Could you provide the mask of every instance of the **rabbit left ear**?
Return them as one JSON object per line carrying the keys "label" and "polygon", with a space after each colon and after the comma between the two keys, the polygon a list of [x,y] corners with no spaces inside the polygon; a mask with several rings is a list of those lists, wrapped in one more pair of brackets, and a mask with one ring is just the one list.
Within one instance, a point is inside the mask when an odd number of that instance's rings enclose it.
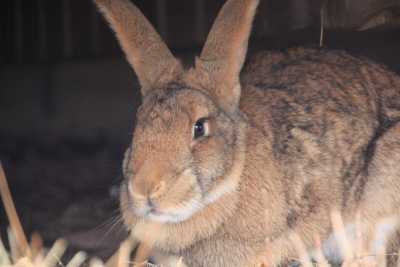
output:
{"label": "rabbit left ear", "polygon": [[137,75],[142,88],[142,94],[146,95],[149,90],[155,88],[160,87],[164,84],[172,80],[182,72],[182,67],[180,63],[172,54],[159,35],[137,7],[128,0],[94,0],[99,9],[115,32],[121,46],[126,55],[128,61],[135,71]]}
{"label": "rabbit left ear", "polygon": [[213,92],[209,92],[216,97],[217,102],[221,104],[228,112],[237,109],[240,98],[240,72],[246,56],[249,36],[250,36],[252,24],[259,0],[228,0],[224,5],[218,15],[216,20],[213,25],[199,59],[196,62],[196,70],[206,71],[211,78],[213,85]]}

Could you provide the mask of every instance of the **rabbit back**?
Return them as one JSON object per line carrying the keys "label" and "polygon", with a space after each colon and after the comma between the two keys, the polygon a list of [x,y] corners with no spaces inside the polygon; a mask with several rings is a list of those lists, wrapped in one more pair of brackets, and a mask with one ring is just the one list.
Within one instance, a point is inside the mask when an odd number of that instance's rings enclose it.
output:
{"label": "rabbit back", "polygon": [[[342,51],[297,48],[285,52],[263,52],[253,57],[245,67],[242,76],[243,87],[241,102],[241,108],[253,125],[267,133],[272,141],[272,153],[277,161],[287,169],[287,177],[293,177],[299,173],[298,167],[309,169],[319,165],[331,165],[328,174],[342,178],[343,190],[350,191],[359,172],[364,171],[369,162],[369,158],[374,149],[374,140],[380,132],[384,131],[388,122],[400,120],[400,78],[380,65],[367,60],[354,57]],[[313,156],[302,138],[296,138],[295,132],[300,132],[312,141],[317,148]],[[344,202],[348,196],[344,193]]]}

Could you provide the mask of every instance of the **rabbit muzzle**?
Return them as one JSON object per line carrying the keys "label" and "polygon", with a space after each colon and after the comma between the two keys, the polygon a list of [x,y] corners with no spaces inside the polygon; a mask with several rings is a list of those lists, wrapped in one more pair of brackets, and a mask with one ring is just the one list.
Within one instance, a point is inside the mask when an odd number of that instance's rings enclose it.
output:
{"label": "rabbit muzzle", "polygon": [[197,179],[190,168],[184,170],[175,175],[170,172],[161,172],[157,171],[158,168],[153,168],[150,170],[142,170],[132,179],[128,182],[128,189],[130,197],[132,201],[133,212],[139,217],[145,219],[164,223],[169,222],[180,222],[188,219],[202,207],[201,203],[202,197],[201,191],[196,181]]}

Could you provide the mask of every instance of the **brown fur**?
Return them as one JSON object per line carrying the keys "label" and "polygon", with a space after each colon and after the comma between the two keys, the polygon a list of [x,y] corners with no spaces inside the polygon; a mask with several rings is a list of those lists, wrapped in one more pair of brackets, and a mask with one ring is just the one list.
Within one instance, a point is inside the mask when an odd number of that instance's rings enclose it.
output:
{"label": "brown fur", "polygon": [[[286,52],[263,52],[251,59],[239,75],[245,56],[252,22],[258,0],[228,0],[217,19],[195,68],[183,72],[168,52],[157,36],[157,45],[163,52],[146,48],[157,35],[136,8],[126,0],[95,0],[114,29],[143,86],[143,103],[138,112],[132,145],[126,154],[124,162],[125,179],[121,194],[121,209],[127,226],[132,232],[133,237],[152,244],[156,253],[166,256],[182,257],[188,266],[256,266],[264,262],[271,266],[297,256],[289,237],[293,232],[297,233],[310,249],[316,234],[325,239],[331,231],[329,212],[335,208],[341,210],[350,224],[354,219],[355,211],[361,209],[363,216],[371,226],[381,217],[399,215],[400,171],[394,160],[400,157],[399,128],[396,122],[400,120],[400,78],[383,67],[363,59],[358,59],[338,51],[296,49]],[[192,127],[199,118],[206,118],[210,136],[192,140]],[[163,75],[161,81],[144,82],[155,74],[165,71],[174,75]],[[172,62],[172,72],[167,71],[168,62]]]}

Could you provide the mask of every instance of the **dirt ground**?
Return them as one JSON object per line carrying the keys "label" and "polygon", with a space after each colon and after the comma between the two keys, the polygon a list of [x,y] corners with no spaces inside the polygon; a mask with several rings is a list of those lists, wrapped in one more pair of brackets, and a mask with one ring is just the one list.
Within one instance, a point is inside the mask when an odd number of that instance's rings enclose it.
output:
{"label": "dirt ground", "polygon": [[[56,238],[64,237],[70,242],[70,253],[77,250],[85,250],[91,254],[107,258],[127,233],[120,223],[118,209],[118,186],[121,180],[121,166],[123,152],[129,144],[134,115],[138,101],[133,101],[129,108],[111,112],[108,117],[100,116],[76,125],[73,131],[65,125],[50,131],[41,131],[31,130],[37,122],[30,118],[28,123],[21,119],[21,112],[14,105],[1,100],[2,95],[11,94],[11,89],[7,90],[4,76],[0,76],[0,87],[3,91],[0,95],[0,112],[8,114],[0,126],[0,159],[4,166],[21,220],[27,233],[39,232],[47,244],[51,244]],[[344,49],[355,55],[364,56],[387,65],[394,71],[400,73],[400,29],[380,29],[372,31],[359,33],[349,32],[327,32],[325,36],[325,46],[329,48]],[[316,46],[319,38],[316,29],[284,33],[280,36],[273,36],[261,41],[255,41],[251,44],[252,50],[264,49],[284,49],[298,45]],[[57,120],[68,121],[80,120],[79,116],[71,119],[72,114],[76,114],[76,107],[72,104],[67,106],[59,116]],[[0,224],[1,236],[5,237],[7,222],[3,209],[0,208]],[[83,88],[74,91],[75,97],[80,98],[89,88]],[[197,50],[176,51],[178,55],[193,55]],[[95,97],[99,102],[113,96],[105,93]],[[127,82],[134,77],[132,72],[126,71],[124,78]],[[17,96],[20,101],[24,101],[25,93]],[[11,131],[8,125],[20,125]],[[109,75],[107,79],[117,79],[115,75]],[[91,134],[75,134],[81,130]],[[101,127],[96,124],[97,119],[102,121]],[[137,90],[128,86],[123,90]],[[85,104],[90,107],[94,100]],[[111,133],[110,128],[118,130]],[[47,124],[44,119],[40,124]],[[125,102],[116,104],[124,106]],[[122,117],[127,120],[116,120]],[[50,107],[47,112],[53,112]],[[18,74],[14,79],[19,79]],[[85,110],[80,114],[85,115]]]}

